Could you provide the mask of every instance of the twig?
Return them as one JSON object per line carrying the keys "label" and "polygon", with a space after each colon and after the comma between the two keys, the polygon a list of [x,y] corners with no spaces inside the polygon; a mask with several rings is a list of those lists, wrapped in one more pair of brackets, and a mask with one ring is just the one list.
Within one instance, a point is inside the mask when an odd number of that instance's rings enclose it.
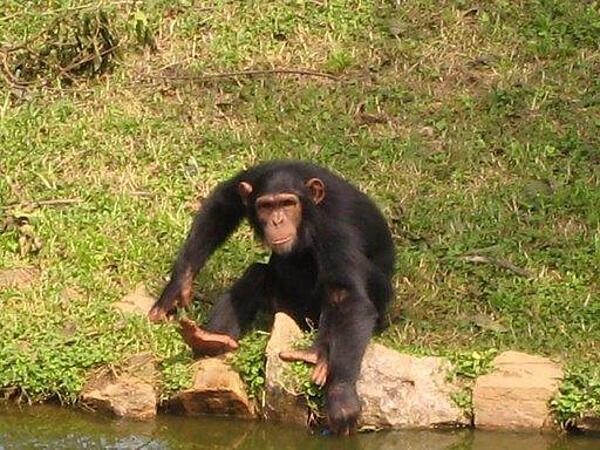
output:
{"label": "twig", "polygon": [[45,206],[60,206],[65,205],[78,204],[82,202],[82,200],[77,198],[71,199],[53,199],[36,201],[24,202],[19,202],[6,205],[0,206],[0,210],[6,210],[10,209],[19,208],[30,207],[37,208]]}
{"label": "twig", "polygon": [[509,270],[519,275],[524,277],[531,278],[532,274],[527,270],[519,267],[507,260],[490,257],[486,256],[478,255],[474,255],[470,256],[463,256],[459,258],[467,262],[481,263],[485,263],[495,265],[495,266]]}
{"label": "twig", "polygon": [[103,6],[115,6],[129,4],[134,4],[138,0],[124,0],[122,1],[115,1],[103,2],[103,1],[70,7],[51,9],[45,9],[42,11],[36,11],[23,9],[20,11],[0,18],[0,22],[5,21],[13,20],[21,16],[28,14],[42,16],[49,16],[57,14],[66,14],[78,11],[89,9],[99,8]]}
{"label": "twig", "polygon": [[260,76],[281,74],[292,75],[296,75],[327,78],[336,81],[340,81],[339,77],[327,73],[315,71],[307,69],[266,69],[264,70],[251,70],[243,71],[227,72],[203,75],[195,76],[163,76],[162,79],[177,80],[204,81],[208,81],[213,79],[232,78],[248,76]]}

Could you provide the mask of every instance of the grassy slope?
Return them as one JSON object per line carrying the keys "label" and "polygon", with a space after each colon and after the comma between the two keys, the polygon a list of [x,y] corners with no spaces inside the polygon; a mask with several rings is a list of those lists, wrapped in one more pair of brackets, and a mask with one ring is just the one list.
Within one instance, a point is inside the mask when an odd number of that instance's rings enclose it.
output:
{"label": "grassy slope", "polygon": [[[392,222],[399,258],[393,324],[382,338],[395,346],[435,352],[479,348],[513,348],[559,356],[575,365],[600,363],[600,225],[600,63],[598,2],[542,1],[486,2],[478,10],[468,1],[409,0],[405,2],[325,1],[153,1],[142,4],[101,1],[110,28],[121,41],[121,58],[113,70],[96,78],[77,77],[74,83],[60,82],[55,68],[37,66],[25,89],[17,85],[22,48],[6,55],[0,94],[0,205],[46,199],[79,198],[80,204],[29,209],[22,205],[4,210],[1,217],[26,216],[44,247],[36,254],[23,245],[23,229],[0,231],[0,269],[32,264],[43,269],[40,283],[28,289],[0,291],[0,387],[20,386],[32,398],[55,394],[71,400],[81,386],[84,369],[148,348],[162,358],[168,389],[185,381],[185,364],[190,358],[171,326],[149,327],[143,320],[123,319],[113,313],[110,305],[143,281],[156,294],[188,227],[196,204],[218,181],[259,160],[280,157],[305,158],[330,166],[364,189],[378,202]],[[6,49],[24,43],[37,52],[53,38],[39,32],[58,23],[75,23],[90,10],[75,0],[33,1],[25,11],[16,0],[8,0],[0,13],[0,42]],[[201,297],[209,301],[261,253],[245,227],[211,262],[199,279]],[[275,68],[306,68],[338,76],[339,80],[307,75],[270,75],[206,80],[189,78],[230,71]],[[154,53],[135,40],[135,24],[157,44]],[[529,279],[489,261],[508,262],[531,273]],[[488,263],[477,264],[467,257],[486,256]]]}

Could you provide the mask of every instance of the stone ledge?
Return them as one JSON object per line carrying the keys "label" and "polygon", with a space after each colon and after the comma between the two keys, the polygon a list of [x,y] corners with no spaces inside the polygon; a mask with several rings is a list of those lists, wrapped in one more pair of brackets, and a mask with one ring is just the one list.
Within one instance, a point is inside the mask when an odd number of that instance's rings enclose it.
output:
{"label": "stone ledge", "polygon": [[512,351],[507,351],[497,356],[492,363],[495,370],[491,373],[479,377],[476,381],[473,393],[473,400],[475,427],[487,429],[546,429],[554,427],[554,422],[549,405],[550,400],[557,394],[560,382],[564,375],[561,366],[544,357]]}

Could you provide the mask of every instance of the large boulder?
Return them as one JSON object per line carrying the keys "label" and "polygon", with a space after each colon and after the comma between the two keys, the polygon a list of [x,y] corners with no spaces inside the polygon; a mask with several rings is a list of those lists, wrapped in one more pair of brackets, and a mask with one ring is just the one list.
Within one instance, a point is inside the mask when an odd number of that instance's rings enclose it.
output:
{"label": "large boulder", "polygon": [[231,416],[249,418],[255,416],[255,409],[253,404],[246,393],[244,384],[238,373],[228,364],[223,357],[204,358],[194,364],[195,375],[192,387],[177,394],[170,401],[169,409],[190,416],[206,415]]}
{"label": "large boulder", "polygon": [[362,402],[362,412],[359,424],[364,427],[403,428],[424,428],[444,426],[466,426],[470,424],[470,420],[451,398],[453,394],[459,391],[460,387],[447,379],[451,366],[447,360],[437,357],[419,357],[402,354],[379,344],[371,344],[367,349],[362,365],[361,373],[357,386],[358,392]]}
{"label": "large boulder", "polygon": [[303,337],[303,333],[293,319],[284,313],[276,313],[270,337],[266,349],[265,411],[265,417],[269,420],[306,425],[308,422],[309,414],[307,406],[303,397],[297,393],[297,383],[291,378],[290,373],[286,370],[290,363],[282,361],[279,356],[279,352],[293,349],[296,343]]}
{"label": "large boulder", "polygon": [[[452,394],[458,391],[460,387],[447,381],[447,374],[451,368],[449,361],[435,357],[415,357],[402,354],[379,344],[371,344],[366,351],[357,388],[362,402],[362,410],[360,426],[367,428],[387,428],[436,427],[442,425],[469,425],[470,421],[451,398]],[[280,351],[292,349],[297,341],[302,338],[302,331],[290,317],[282,313],[277,313],[272,333],[267,347],[266,388],[266,418],[305,425],[309,417],[305,400],[297,392],[297,383],[286,368],[289,363],[283,362],[278,356]]]}
{"label": "large boulder", "polygon": [[563,373],[560,365],[546,358],[513,351],[508,351],[497,356],[492,363],[495,370],[491,373],[481,376],[477,379],[473,393],[473,400],[475,424],[476,428],[501,429],[539,429],[553,427],[553,422],[549,402],[557,393]]}
{"label": "large boulder", "polygon": [[89,379],[81,395],[82,402],[92,409],[108,412],[120,417],[126,417],[139,420],[147,420],[155,417],[157,410],[157,397],[154,387],[153,382],[156,377],[156,370],[153,356],[149,353],[141,353],[132,356],[125,361],[121,373],[117,374],[106,368],[97,373]]}

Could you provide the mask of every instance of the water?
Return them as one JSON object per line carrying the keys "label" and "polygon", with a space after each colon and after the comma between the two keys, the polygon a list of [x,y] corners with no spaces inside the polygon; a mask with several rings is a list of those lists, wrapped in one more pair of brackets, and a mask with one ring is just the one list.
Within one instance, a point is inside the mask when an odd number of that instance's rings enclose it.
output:
{"label": "water", "polygon": [[342,439],[312,435],[302,428],[251,421],[211,418],[193,418],[162,416],[151,422],[138,422],[112,418],[79,410],[46,405],[19,408],[13,405],[0,405],[0,450],[19,449],[128,449],[163,450],[172,449],[255,450],[425,450],[600,450],[600,437],[543,435],[538,433],[506,433],[465,430],[443,431],[407,431],[364,434]]}

